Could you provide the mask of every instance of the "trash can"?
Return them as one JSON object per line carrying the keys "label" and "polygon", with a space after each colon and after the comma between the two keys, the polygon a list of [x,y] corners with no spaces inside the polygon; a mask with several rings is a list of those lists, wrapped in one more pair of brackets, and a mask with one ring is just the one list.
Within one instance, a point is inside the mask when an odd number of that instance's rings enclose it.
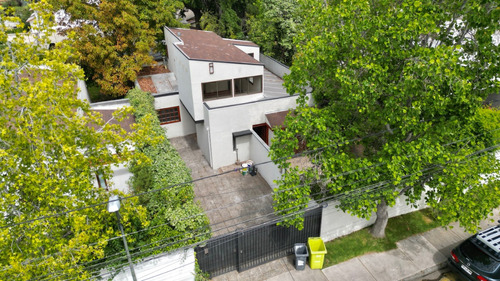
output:
{"label": "trash can", "polygon": [[304,243],[296,243],[293,250],[295,255],[295,266],[296,270],[304,270],[307,261],[307,257],[309,256],[306,244]]}
{"label": "trash can", "polygon": [[320,237],[311,237],[309,238],[308,239],[308,246],[310,254],[309,261],[311,269],[322,269],[324,261],[324,257],[327,252],[325,245],[323,241]]}
{"label": "trash can", "polygon": [[242,175],[246,175],[248,172],[248,164],[244,163],[243,165],[242,163],[242,167],[241,171]]}

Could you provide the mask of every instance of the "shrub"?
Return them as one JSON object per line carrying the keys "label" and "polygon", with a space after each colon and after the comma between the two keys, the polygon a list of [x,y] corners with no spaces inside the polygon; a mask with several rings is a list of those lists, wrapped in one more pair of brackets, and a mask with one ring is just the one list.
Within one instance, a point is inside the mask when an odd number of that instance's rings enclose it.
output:
{"label": "shrub", "polygon": [[194,201],[194,194],[190,172],[176,150],[172,146],[166,137],[164,129],[161,127],[154,108],[154,99],[150,94],[134,88],[127,95],[133,108],[136,121],[136,130],[144,130],[148,132],[149,138],[136,145],[136,149],[148,157],[147,161],[135,160],[128,166],[133,175],[129,181],[134,193],[138,194],[148,192],[138,197],[142,205],[146,207],[150,224],[147,234],[148,238],[146,244],[152,244],[148,248],[156,247],[155,253],[177,248],[207,239],[210,233],[209,222],[207,217],[198,203]]}

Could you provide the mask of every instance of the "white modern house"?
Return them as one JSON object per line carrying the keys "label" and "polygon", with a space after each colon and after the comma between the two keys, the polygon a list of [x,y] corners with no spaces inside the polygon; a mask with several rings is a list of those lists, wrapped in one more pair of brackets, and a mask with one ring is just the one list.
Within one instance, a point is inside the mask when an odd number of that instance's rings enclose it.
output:
{"label": "white modern house", "polygon": [[284,117],[289,109],[296,106],[296,96],[288,95],[282,85],[282,76],[288,72],[288,68],[273,60],[260,54],[259,46],[249,41],[225,39],[212,32],[165,27],[165,42],[167,50],[166,64],[171,73],[149,76],[157,91],[155,95],[155,105],[162,123],[167,129],[167,137],[176,137],[196,133],[198,144],[208,162],[213,169],[252,159],[251,146],[251,136],[255,134],[259,136],[263,145],[268,146],[274,124],[270,120],[276,120],[275,115]]}
{"label": "white modern house", "polygon": [[[155,99],[155,105],[161,124],[166,130],[167,137],[172,138],[196,134],[197,142],[210,167],[214,169],[250,160],[259,163],[270,161],[268,157],[270,141],[273,136],[273,129],[280,128],[286,114],[296,106],[297,95],[289,95],[283,87],[283,76],[290,71],[287,67],[272,59],[261,54],[258,45],[248,41],[225,39],[212,32],[206,31],[165,27],[165,42],[167,55],[163,62],[152,71],[139,74],[135,85],[146,92],[151,92]],[[129,104],[127,99],[91,103],[92,109],[101,112],[106,120],[104,112],[112,111]],[[272,186],[281,173],[273,163],[259,167],[259,174]],[[124,167],[115,170],[114,184],[124,185],[130,174],[124,172]],[[82,99],[89,99],[85,87],[80,85]]]}

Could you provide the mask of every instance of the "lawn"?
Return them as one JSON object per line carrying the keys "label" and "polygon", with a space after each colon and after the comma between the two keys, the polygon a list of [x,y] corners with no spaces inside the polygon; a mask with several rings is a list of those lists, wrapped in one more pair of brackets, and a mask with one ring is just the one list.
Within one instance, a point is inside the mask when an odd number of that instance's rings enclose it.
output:
{"label": "lawn", "polygon": [[382,252],[396,248],[396,242],[404,239],[416,234],[425,232],[439,226],[432,216],[430,209],[425,209],[396,217],[390,218],[387,225],[385,238],[374,238],[370,233],[369,227],[340,238],[331,241],[326,243],[327,253],[325,256],[324,268],[336,264],[346,261],[352,258],[373,252]]}

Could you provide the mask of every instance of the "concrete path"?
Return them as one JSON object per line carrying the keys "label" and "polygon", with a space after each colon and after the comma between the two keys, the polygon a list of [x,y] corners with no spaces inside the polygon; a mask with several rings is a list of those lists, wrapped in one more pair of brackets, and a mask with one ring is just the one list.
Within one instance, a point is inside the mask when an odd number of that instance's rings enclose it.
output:
{"label": "concrete path", "polygon": [[189,136],[170,139],[171,144],[175,147],[186,164],[191,169],[192,177],[194,180],[226,172],[230,172],[219,176],[211,177],[200,181],[196,181],[194,185],[195,200],[199,201],[210,221],[210,225],[214,236],[232,232],[238,229],[244,229],[256,225],[274,218],[272,204],[271,187],[258,175],[254,176],[248,175],[243,176],[238,172],[234,170],[240,166],[235,165],[224,167],[217,170],[213,170],[203,156],[196,142],[196,135],[189,135]]}
{"label": "concrete path", "polygon": [[[367,254],[321,270],[311,270],[308,265],[304,271],[298,271],[294,269],[293,256],[286,257],[258,267],[239,273],[235,271],[213,278],[216,281],[249,280],[291,281],[322,280],[335,281],[339,280],[390,281],[396,280],[413,281],[420,281],[428,274],[446,267],[446,261],[451,250],[471,235],[454,223],[452,229],[437,228],[421,234],[415,235],[397,243],[397,249],[384,252]],[[483,221],[480,225],[482,229],[497,225],[500,218],[499,209],[495,209],[493,218],[494,221],[488,220]]]}

